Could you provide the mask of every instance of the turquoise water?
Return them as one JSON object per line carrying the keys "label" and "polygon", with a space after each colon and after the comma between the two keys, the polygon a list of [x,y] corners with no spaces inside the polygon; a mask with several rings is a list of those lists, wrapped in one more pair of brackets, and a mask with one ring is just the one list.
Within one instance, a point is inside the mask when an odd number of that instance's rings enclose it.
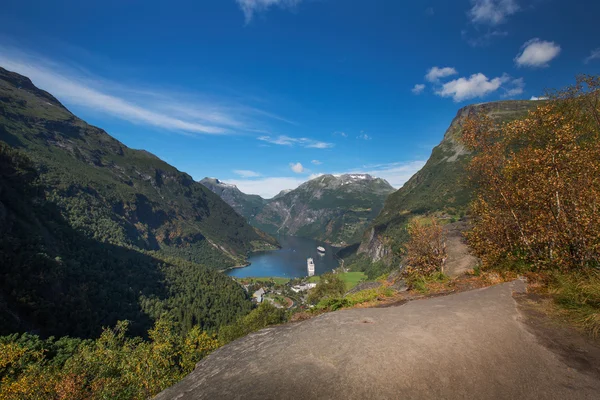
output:
{"label": "turquoise water", "polygon": [[[307,276],[307,258],[312,257],[315,263],[315,274],[319,275],[338,267],[339,264],[334,255],[337,249],[332,247],[327,244],[315,240],[289,236],[277,237],[282,248],[275,251],[255,253],[249,257],[250,266],[243,268],[235,269],[227,271],[228,275],[236,277],[285,277],[290,278],[303,277]],[[326,250],[325,255],[319,255],[317,251],[318,246],[323,246]]]}

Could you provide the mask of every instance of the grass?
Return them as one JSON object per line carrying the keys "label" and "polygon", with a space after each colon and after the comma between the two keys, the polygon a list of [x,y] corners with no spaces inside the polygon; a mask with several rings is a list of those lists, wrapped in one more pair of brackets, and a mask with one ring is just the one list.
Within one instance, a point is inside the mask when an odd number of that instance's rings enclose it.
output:
{"label": "grass", "polygon": [[[337,275],[345,282],[346,286],[346,290],[350,290],[356,286],[367,278],[366,274],[362,272],[348,272],[344,273],[341,273]],[[318,283],[321,277],[318,276],[313,276],[308,279],[309,282],[314,283]]]}
{"label": "grass", "polygon": [[525,275],[528,281],[529,291],[550,297],[556,307],[554,311],[563,317],[572,324],[596,338],[600,338],[600,270],[596,268],[583,268],[579,270],[563,271],[559,269],[554,269],[539,271],[524,263],[506,263],[493,268],[475,271],[485,280],[489,280],[491,276],[495,274],[502,278],[515,278],[519,275]]}
{"label": "grass", "polygon": [[360,304],[373,302],[385,298],[390,297],[395,293],[391,288],[384,286],[379,287],[380,288],[362,290],[356,293],[349,294],[343,297],[334,297],[321,300],[315,307],[317,311],[335,311],[339,309],[350,307]]}
{"label": "grass", "polygon": [[550,274],[547,286],[548,293],[552,295],[557,305],[564,310],[568,312],[569,318],[577,325],[581,327],[595,337],[600,337],[600,271],[592,269],[567,273],[555,271]]}
{"label": "grass", "polygon": [[450,281],[448,276],[442,273],[438,272],[428,276],[418,275],[414,275],[407,278],[406,281],[409,287],[414,290],[424,294],[429,293],[433,289],[437,288],[437,286],[444,285]]}

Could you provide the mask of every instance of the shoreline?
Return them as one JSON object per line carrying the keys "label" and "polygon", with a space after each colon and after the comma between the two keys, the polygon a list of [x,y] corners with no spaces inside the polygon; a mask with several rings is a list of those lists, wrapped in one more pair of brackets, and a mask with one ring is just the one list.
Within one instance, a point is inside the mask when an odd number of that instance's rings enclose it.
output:
{"label": "shoreline", "polygon": [[246,264],[234,266],[219,270],[218,272],[224,273],[231,270],[245,268],[251,265],[250,261],[249,263],[248,261]]}
{"label": "shoreline", "polygon": [[[252,263],[248,261],[244,264],[238,265],[219,270],[218,271],[222,273],[224,273],[231,270],[245,268],[251,265],[252,265]],[[280,247],[276,247],[278,248],[268,249],[264,249],[256,250],[248,252],[248,257],[253,254],[264,252],[268,252],[280,250],[282,248]]]}

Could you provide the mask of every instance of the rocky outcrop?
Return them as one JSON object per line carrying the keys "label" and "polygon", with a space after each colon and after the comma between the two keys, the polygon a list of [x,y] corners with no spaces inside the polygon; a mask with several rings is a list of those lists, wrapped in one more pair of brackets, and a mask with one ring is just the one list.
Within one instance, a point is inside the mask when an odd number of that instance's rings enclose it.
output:
{"label": "rocky outcrop", "polygon": [[223,182],[215,178],[209,178],[207,177],[200,181],[200,183],[218,195],[239,214],[249,220],[255,217],[262,209],[267,202],[268,201],[257,195],[249,195],[242,192],[234,185]]}
{"label": "rocky outcrop", "polygon": [[[198,363],[194,371],[180,382],[156,396],[155,400],[244,399],[399,399],[596,399],[600,389],[600,377],[594,372],[599,350],[591,344],[582,351],[572,352],[565,357],[557,355],[556,342],[546,348],[542,335],[528,329],[529,319],[522,314],[512,294],[526,290],[522,281],[516,281],[488,288],[411,302],[401,306],[387,308],[353,309],[329,313],[302,322],[264,329],[225,346]],[[574,332],[560,347],[575,344],[582,336]]]}

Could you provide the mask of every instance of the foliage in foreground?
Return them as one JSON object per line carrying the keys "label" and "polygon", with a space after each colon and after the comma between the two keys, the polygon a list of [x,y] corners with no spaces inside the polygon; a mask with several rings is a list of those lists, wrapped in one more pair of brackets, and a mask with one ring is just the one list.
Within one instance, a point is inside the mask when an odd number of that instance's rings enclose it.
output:
{"label": "foliage in foreground", "polygon": [[219,338],[222,343],[225,344],[256,331],[271,325],[281,324],[287,320],[287,315],[285,310],[277,308],[268,302],[264,302],[259,306],[247,315],[238,319],[235,323],[222,327],[219,331]]}
{"label": "foliage in foreground", "polygon": [[436,218],[432,218],[429,224],[426,224],[419,219],[415,218],[409,224],[407,228],[410,237],[409,241],[405,244],[406,258],[405,257],[406,266],[404,272],[406,276],[417,275],[428,276],[437,273],[444,273],[444,265],[447,258],[445,235],[442,227],[438,222]]}
{"label": "foliage in foreground", "polygon": [[315,288],[310,291],[307,299],[309,303],[316,304],[325,299],[330,298],[338,298],[343,296],[346,291],[346,283],[336,274],[328,273],[320,276],[320,279]]}
{"label": "foliage in foreground", "polygon": [[483,262],[483,268],[528,273],[544,293],[550,294],[563,311],[576,323],[596,336],[600,335],[600,158],[600,77],[579,76],[576,85],[553,94],[550,101],[539,107],[522,120],[500,125],[483,116],[478,116],[466,123],[463,140],[476,153],[469,167],[473,181],[477,188],[477,196],[473,204],[474,228],[468,235],[469,242]]}
{"label": "foliage in foreground", "polygon": [[505,259],[528,262],[540,269],[559,267],[564,270],[600,266],[600,77],[581,76],[574,86],[555,94],[550,102],[529,113],[525,119],[498,125],[485,116],[479,116],[467,122],[462,140],[476,153],[469,167],[478,192],[472,207],[476,224],[469,236],[470,242],[486,267]]}
{"label": "foliage in foreground", "polygon": [[161,318],[149,333],[149,341],[127,337],[128,322],[119,322],[114,329],[105,329],[98,340],[84,340],[65,338],[55,341],[51,338],[44,341],[33,335],[14,335],[0,339],[0,399],[141,399],[146,399],[175,383],[192,371],[196,363],[212,351],[219,347],[220,343],[215,336],[211,336],[195,327],[182,337],[171,321]]}

